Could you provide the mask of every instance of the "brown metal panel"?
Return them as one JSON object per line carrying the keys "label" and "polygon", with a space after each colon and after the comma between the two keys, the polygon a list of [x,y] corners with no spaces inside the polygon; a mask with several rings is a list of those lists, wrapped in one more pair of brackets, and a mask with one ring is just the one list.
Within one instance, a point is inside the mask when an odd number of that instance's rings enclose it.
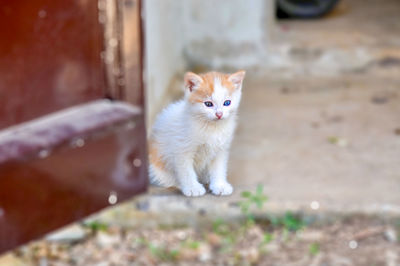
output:
{"label": "brown metal panel", "polygon": [[103,48],[103,34],[102,27],[98,20],[98,10],[97,1],[79,0],[74,1],[66,0],[38,0],[26,1],[2,0],[0,7],[0,77],[0,129],[16,123],[24,121],[76,104],[105,96],[105,86],[103,65],[100,55]]}
{"label": "brown metal panel", "polygon": [[[144,123],[141,55],[140,0],[100,0],[96,1],[86,0],[36,0],[26,1],[4,0],[0,6],[0,59],[0,253],[99,210],[110,205],[110,195],[119,202],[145,190],[147,183],[146,135]],[[20,123],[72,106],[108,96],[135,104],[142,112],[120,116],[117,120],[109,113],[99,115],[105,119],[92,128],[74,131],[75,119],[70,119],[67,125],[55,126],[51,123],[46,127],[33,133],[42,141],[31,142],[2,138],[2,133],[13,128],[26,130]],[[129,24],[122,16],[129,13],[135,16],[136,24]],[[118,11],[108,20],[104,17],[111,6]],[[131,38],[129,34],[134,34],[129,43],[135,48],[128,51],[123,40]],[[117,34],[106,35],[108,29],[117,29]],[[133,31],[121,30],[125,27],[137,27]],[[83,146],[75,141],[85,139]],[[109,56],[108,51],[119,56]],[[116,49],[108,49],[109,44]],[[57,136],[55,142],[51,135]],[[31,140],[28,134],[25,139]]]}
{"label": "brown metal panel", "polygon": [[[72,141],[66,141],[62,135],[59,142],[47,149],[52,153],[44,154],[33,149],[27,148],[25,154],[18,159],[11,156],[0,164],[0,253],[44,234],[59,227],[82,218],[111,204],[125,200],[136,194],[145,190],[147,183],[146,139],[143,114],[129,115],[122,121],[118,119],[114,122],[100,128],[74,135],[75,139],[85,140],[78,145]],[[14,141],[13,146],[19,146]]]}

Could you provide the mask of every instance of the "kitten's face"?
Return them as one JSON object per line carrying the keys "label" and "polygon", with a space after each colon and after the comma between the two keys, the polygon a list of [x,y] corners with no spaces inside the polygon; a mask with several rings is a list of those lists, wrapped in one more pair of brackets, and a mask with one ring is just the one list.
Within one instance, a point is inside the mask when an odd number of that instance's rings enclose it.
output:
{"label": "kitten's face", "polygon": [[197,75],[191,72],[186,73],[185,78],[185,95],[187,100],[190,104],[191,112],[200,118],[212,121],[218,121],[226,119],[236,112],[240,102],[242,83],[245,75],[245,71],[239,71],[233,74],[226,74],[215,72],[210,72],[205,74]]}

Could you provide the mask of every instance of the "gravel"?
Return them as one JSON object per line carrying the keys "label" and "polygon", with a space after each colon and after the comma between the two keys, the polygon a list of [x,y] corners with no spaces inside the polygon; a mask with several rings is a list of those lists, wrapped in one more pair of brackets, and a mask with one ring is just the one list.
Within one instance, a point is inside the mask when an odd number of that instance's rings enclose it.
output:
{"label": "gravel", "polygon": [[0,258],[0,265],[3,266],[2,259],[7,258],[9,264],[13,258],[13,264],[18,265],[173,265],[325,265],[400,265],[400,258],[399,229],[395,222],[385,222],[375,218],[353,216],[339,221],[321,225],[309,225],[294,233],[283,227],[276,227],[263,221],[252,224],[228,224],[219,222],[220,229],[216,229],[212,224],[198,228],[185,227],[179,228],[127,228],[115,226],[92,232],[77,242],[66,242],[62,239],[58,241],[45,239],[34,242]]}

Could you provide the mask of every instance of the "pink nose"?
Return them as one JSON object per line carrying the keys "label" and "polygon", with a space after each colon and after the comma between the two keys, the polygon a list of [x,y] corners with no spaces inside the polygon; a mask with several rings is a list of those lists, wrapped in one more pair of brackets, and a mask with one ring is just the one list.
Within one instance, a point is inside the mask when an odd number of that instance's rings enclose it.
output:
{"label": "pink nose", "polygon": [[223,113],[221,112],[216,112],[215,114],[218,119],[221,119],[223,115]]}

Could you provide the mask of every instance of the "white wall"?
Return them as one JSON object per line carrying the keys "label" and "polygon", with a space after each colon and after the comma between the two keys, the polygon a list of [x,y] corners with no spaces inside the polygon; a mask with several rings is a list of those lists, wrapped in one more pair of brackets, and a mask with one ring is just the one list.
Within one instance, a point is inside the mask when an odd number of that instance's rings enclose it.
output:
{"label": "white wall", "polygon": [[189,66],[199,64],[217,69],[224,68],[243,68],[253,66],[262,63],[266,58],[269,40],[269,30],[273,21],[273,5],[271,0],[183,0],[184,50],[185,58]]}
{"label": "white wall", "polygon": [[182,54],[183,48],[182,23],[182,10],[179,4],[180,0],[144,0],[144,12],[145,22],[144,26],[145,34],[145,71],[144,76],[146,91],[147,115],[147,121],[150,125],[155,115],[163,104],[163,100],[172,79],[175,74],[183,71],[185,64]]}

